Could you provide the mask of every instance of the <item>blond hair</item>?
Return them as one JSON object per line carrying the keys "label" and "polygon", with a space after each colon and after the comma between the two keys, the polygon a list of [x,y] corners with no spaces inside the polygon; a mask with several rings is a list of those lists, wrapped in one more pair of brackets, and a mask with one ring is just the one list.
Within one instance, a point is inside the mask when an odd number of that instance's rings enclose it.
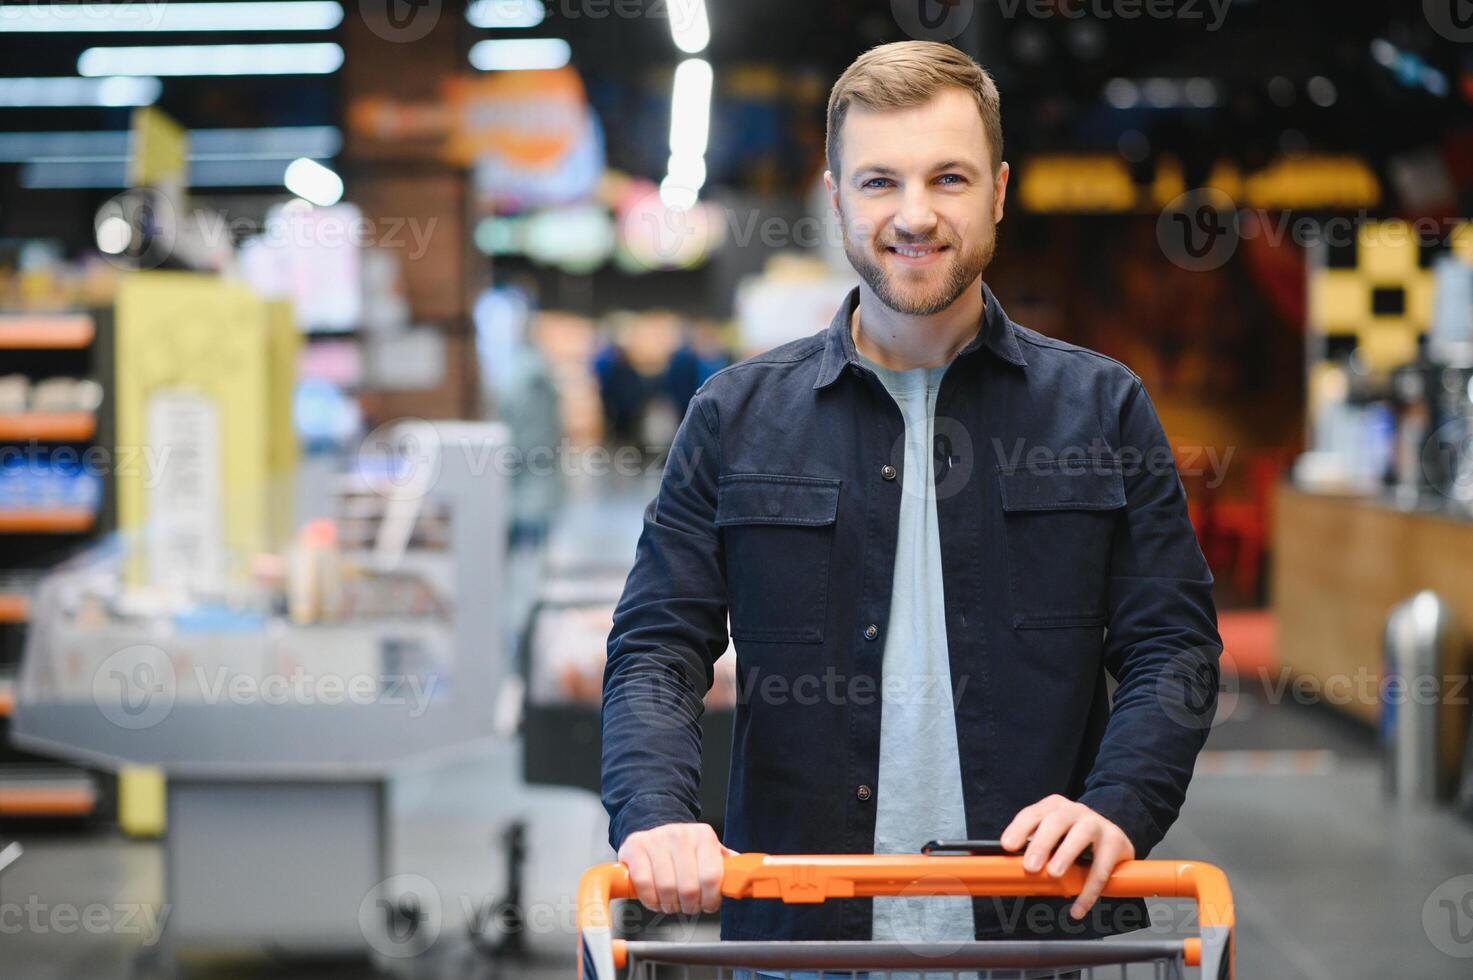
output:
{"label": "blond hair", "polygon": [[828,102],[826,152],[830,171],[839,175],[840,136],[850,106],[856,103],[870,110],[891,110],[917,107],[929,101],[946,85],[960,88],[972,94],[982,118],[991,154],[994,175],[1001,164],[1003,145],[999,92],[989,73],[968,55],[947,44],[924,41],[903,41],[876,46],[859,56],[843,73],[832,88]]}

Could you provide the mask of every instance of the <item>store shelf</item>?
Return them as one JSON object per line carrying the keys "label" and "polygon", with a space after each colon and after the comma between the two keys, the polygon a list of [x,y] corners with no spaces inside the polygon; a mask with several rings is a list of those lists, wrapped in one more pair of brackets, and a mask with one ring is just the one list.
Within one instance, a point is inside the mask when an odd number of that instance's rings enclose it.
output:
{"label": "store shelf", "polygon": [[92,511],[80,508],[47,508],[43,509],[0,509],[0,533],[76,533],[90,530],[95,522],[95,515]]}
{"label": "store shelf", "polygon": [[0,623],[17,623],[26,621],[29,615],[29,598],[25,593],[11,592],[0,592]]}
{"label": "store shelf", "polygon": [[92,317],[86,314],[60,315],[16,315],[0,316],[0,349],[80,349],[90,345],[95,335],[95,327]]}
{"label": "store shelf", "polygon": [[92,412],[82,411],[67,412],[28,412],[0,414],[0,441],[30,440],[47,441],[84,441],[92,439],[96,431],[96,417]]}
{"label": "store shelf", "polygon": [[89,774],[61,771],[50,772],[42,774],[10,769],[0,773],[0,817],[80,817],[89,815],[97,808],[99,797],[97,786]]}

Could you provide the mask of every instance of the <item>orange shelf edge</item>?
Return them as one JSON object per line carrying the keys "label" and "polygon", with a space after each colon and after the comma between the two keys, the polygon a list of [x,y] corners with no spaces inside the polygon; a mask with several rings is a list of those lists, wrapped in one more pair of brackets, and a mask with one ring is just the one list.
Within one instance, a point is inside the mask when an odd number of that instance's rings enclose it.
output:
{"label": "orange shelf edge", "polygon": [[51,787],[17,788],[0,788],[0,815],[11,816],[79,816],[91,813],[97,805],[97,794],[93,788],[61,788]]}
{"label": "orange shelf edge", "polygon": [[78,441],[91,439],[96,431],[96,417],[92,412],[76,411],[72,412],[25,412],[13,414],[0,414],[0,440],[73,440]]}
{"label": "orange shelf edge", "polygon": [[23,622],[29,617],[29,597],[22,593],[0,593],[0,623],[8,623]]}
{"label": "orange shelf edge", "polygon": [[78,508],[50,508],[46,509],[0,509],[0,532],[13,533],[63,533],[89,530],[95,522],[95,515],[90,511]]}
{"label": "orange shelf edge", "polygon": [[95,326],[91,316],[84,314],[56,315],[37,314],[0,316],[0,348],[19,349],[62,349],[83,348],[90,345],[95,335]]}

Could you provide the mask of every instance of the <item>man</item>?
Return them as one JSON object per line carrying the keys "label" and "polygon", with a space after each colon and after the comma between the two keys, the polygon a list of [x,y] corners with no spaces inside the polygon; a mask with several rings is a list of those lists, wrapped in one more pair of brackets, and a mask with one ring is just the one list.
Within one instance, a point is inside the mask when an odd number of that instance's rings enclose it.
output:
{"label": "man", "polygon": [[[644,904],[670,913],[721,910],[724,939],[933,939],[1105,935],[1146,925],[1140,902],[1096,900],[1118,862],[1146,856],[1176,818],[1215,703],[1219,647],[1209,574],[1194,537],[1168,443],[1141,383],[1123,364],[1013,324],[984,282],[1007,192],[997,89],[983,68],[948,45],[908,41],[867,51],[838,80],[829,99],[827,188],[844,230],[845,249],[862,281],[825,331],[722,370],[697,392],[676,439],[609,637],[603,712],[603,793],[612,841]],[[1064,899],[897,898],[786,905],[772,900],[719,902],[723,854],[915,851],[931,838],[999,839],[1034,872],[1058,877],[1089,849],[1093,864],[1082,894]],[[739,692],[724,844],[698,818],[700,703],[728,637],[736,647]]]}

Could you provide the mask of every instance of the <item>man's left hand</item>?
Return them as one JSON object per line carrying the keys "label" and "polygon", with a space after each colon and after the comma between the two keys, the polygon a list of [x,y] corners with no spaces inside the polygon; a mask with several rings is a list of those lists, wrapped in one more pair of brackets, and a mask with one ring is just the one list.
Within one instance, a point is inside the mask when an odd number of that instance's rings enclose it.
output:
{"label": "man's left hand", "polygon": [[1006,849],[1016,851],[1028,844],[1023,863],[1026,870],[1032,873],[1044,868],[1047,861],[1047,873],[1056,878],[1061,876],[1076,862],[1087,847],[1092,848],[1093,856],[1085,886],[1070,909],[1072,918],[1082,919],[1094,905],[1111,873],[1119,862],[1135,859],[1135,849],[1128,837],[1118,826],[1085,805],[1055,794],[1021,810],[1003,832],[1001,842]]}

